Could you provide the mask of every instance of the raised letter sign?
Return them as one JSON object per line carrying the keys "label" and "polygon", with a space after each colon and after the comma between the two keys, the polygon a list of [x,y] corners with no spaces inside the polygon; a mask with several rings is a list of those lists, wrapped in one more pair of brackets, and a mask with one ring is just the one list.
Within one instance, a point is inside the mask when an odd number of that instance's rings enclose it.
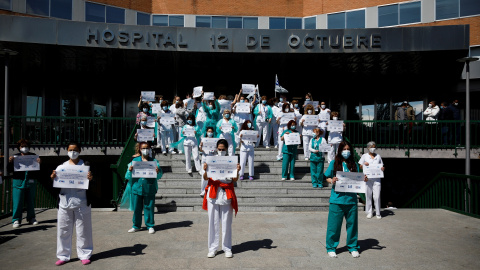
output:
{"label": "raised letter sign", "polygon": [[261,42],[261,47],[268,48],[270,47],[270,42],[269,44],[270,38],[270,36],[268,35],[262,35],[260,36]]}
{"label": "raised letter sign", "polygon": [[257,42],[256,38],[252,35],[247,35],[246,40],[246,46],[249,47],[254,47],[257,43]]}
{"label": "raised letter sign", "polygon": [[381,35],[379,34],[372,34],[371,39],[372,45],[371,43],[372,48],[380,48],[381,46]]}
{"label": "raised letter sign", "polygon": [[299,46],[300,42],[300,38],[296,35],[291,35],[288,40],[288,43],[290,47],[295,48]]}
{"label": "raised letter sign", "polygon": [[107,29],[103,31],[102,36],[104,41],[106,42],[110,42],[114,40],[115,39],[115,35],[114,34],[111,30]]}
{"label": "raised letter sign", "polygon": [[96,42],[98,42],[98,31],[96,28],[94,32],[91,31],[89,27],[87,30],[87,40],[89,43],[92,36],[93,38]]}

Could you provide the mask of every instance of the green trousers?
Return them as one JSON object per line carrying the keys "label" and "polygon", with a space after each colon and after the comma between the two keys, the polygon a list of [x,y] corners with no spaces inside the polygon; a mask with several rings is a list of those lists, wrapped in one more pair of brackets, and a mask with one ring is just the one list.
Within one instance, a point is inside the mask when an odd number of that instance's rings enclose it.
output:
{"label": "green trousers", "polygon": [[284,152],[283,156],[282,167],[282,178],[294,178],[295,168],[295,155],[291,154],[285,154]]}
{"label": "green trousers", "polygon": [[133,228],[140,229],[142,224],[142,209],[144,213],[145,224],[148,229],[153,228],[155,224],[154,221],[155,198],[155,194],[143,196],[134,194],[134,212],[132,222],[133,220]]}
{"label": "green trousers", "polygon": [[358,236],[358,212],[356,204],[344,205],[346,204],[338,204],[330,203],[329,209],[327,230],[326,239],[326,244],[327,252],[335,252],[336,249],[339,243],[340,235],[343,219],[345,216],[346,222],[347,239],[346,241],[347,247],[350,252],[359,250],[359,247],[357,242]]}
{"label": "green trousers", "polygon": [[[35,218],[35,212],[34,208],[35,204],[34,204],[36,192],[36,184],[32,184],[27,188],[16,188],[14,184],[12,191],[13,210],[12,217],[12,222],[19,221],[21,224],[23,210],[24,202],[26,202],[27,214],[27,222]],[[15,180],[12,181],[22,181],[13,179]]]}
{"label": "green trousers", "polygon": [[312,186],[315,187],[323,187],[323,180],[324,166],[324,162],[323,160],[320,162],[316,162],[310,161],[311,176]]}

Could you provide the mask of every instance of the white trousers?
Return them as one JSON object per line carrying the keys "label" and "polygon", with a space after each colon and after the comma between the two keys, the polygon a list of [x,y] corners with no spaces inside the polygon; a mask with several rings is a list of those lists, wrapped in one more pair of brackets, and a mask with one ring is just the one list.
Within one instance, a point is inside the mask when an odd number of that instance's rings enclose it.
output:
{"label": "white trousers", "polygon": [[193,157],[195,166],[197,172],[200,172],[200,168],[201,168],[200,164],[199,153],[197,145],[196,144],[192,146],[190,146],[184,145],[185,157],[186,166],[186,170],[188,171],[192,169],[191,160],[191,156],[193,153]]}
{"label": "white trousers", "polygon": [[260,135],[257,140],[257,147],[259,144],[262,137],[263,139],[263,146],[269,146],[270,134],[270,130],[269,123],[267,122],[257,122],[257,126],[258,134]]}
{"label": "white trousers", "polygon": [[201,180],[201,193],[199,194],[203,195],[205,193],[205,189],[209,182],[203,179],[203,175],[205,171],[203,169],[203,165],[206,161],[206,154],[202,155],[201,168],[200,172],[201,174],[200,178]]}
{"label": "white trousers", "polygon": [[309,145],[311,138],[312,140],[313,135],[303,135],[303,146],[304,154],[305,158],[310,158],[310,154]]}
{"label": "white trousers", "polygon": [[209,252],[216,252],[219,246],[220,224],[220,220],[222,224],[222,250],[226,252],[227,251],[231,251],[232,243],[232,227],[233,209],[231,204],[223,205],[218,205],[208,202],[208,217],[209,221],[208,238],[208,246]]}
{"label": "white trousers", "polygon": [[238,119],[240,120],[236,122],[238,128],[236,133],[235,134],[235,142],[237,147],[240,147],[240,139],[239,134],[240,136],[241,128],[242,126],[245,121],[245,119]]}
{"label": "white trousers", "polygon": [[220,135],[220,137],[219,138],[227,140],[228,144],[228,154],[229,156],[233,156],[235,152],[235,148],[234,150],[233,145],[232,137],[230,133],[229,132],[226,136]]}
{"label": "white trousers", "polygon": [[328,163],[329,163],[333,160],[334,160],[337,153],[337,148],[338,150],[339,143],[334,143],[336,144],[332,144],[332,149],[327,153]]}
{"label": "white trousers", "polygon": [[369,179],[369,180],[366,184],[366,209],[365,207],[367,214],[373,213],[372,212],[372,192],[373,194],[373,201],[375,205],[376,215],[379,216],[381,215],[380,212],[381,207],[380,204],[381,180],[381,178],[375,178],[373,179]]}
{"label": "white trousers", "polygon": [[[173,131],[172,129],[168,130],[160,131],[158,128],[157,133],[157,147],[160,146],[161,146],[162,151],[167,151],[167,147],[172,143],[174,142],[173,138]],[[173,152],[173,148],[170,148],[169,151],[172,152]]]}
{"label": "white trousers", "polygon": [[279,126],[278,129],[278,152],[277,159],[279,159],[283,158],[282,147],[283,149],[284,141],[281,140],[281,137],[282,133],[288,128],[285,126]]}
{"label": "white trousers", "polygon": [[248,158],[249,174],[249,176],[252,177],[254,176],[254,151],[240,151],[240,162],[241,168],[239,174],[241,176],[245,175],[244,174],[245,166]]}
{"label": "white trousers", "polygon": [[271,125],[269,125],[270,134],[268,138],[268,141],[270,141],[270,136],[274,137],[273,138],[273,147],[278,146],[278,127],[279,127],[277,123],[272,120]]}
{"label": "white trousers", "polygon": [[78,208],[70,209],[59,207],[57,217],[57,258],[64,261],[69,261],[71,256],[73,228],[76,225],[76,241],[77,255],[80,260],[90,259],[93,251],[92,229],[91,212],[91,207],[85,205]]}

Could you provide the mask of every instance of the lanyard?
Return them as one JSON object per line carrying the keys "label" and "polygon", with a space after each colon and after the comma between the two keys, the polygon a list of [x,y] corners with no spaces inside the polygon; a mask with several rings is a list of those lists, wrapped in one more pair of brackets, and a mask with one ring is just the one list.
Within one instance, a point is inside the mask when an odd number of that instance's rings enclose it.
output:
{"label": "lanyard", "polygon": [[320,137],[319,140],[313,139],[312,142],[313,149],[317,150],[319,145],[322,141],[322,137]]}

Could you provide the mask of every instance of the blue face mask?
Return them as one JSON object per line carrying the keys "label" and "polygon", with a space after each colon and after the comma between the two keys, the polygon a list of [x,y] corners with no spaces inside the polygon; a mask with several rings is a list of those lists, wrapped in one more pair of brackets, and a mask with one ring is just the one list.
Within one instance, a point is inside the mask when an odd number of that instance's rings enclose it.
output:
{"label": "blue face mask", "polygon": [[167,111],[168,107],[166,106],[164,106],[163,109],[165,111]]}
{"label": "blue face mask", "polygon": [[308,98],[306,98],[306,101],[310,101],[310,99]]}
{"label": "blue face mask", "polygon": [[250,128],[251,128],[252,124],[251,123],[247,123],[247,127]]}
{"label": "blue face mask", "polygon": [[295,130],[296,127],[293,125],[289,128],[292,130]]}
{"label": "blue face mask", "polygon": [[279,101],[282,102],[283,102],[283,98],[279,98]]}
{"label": "blue face mask", "polygon": [[346,159],[348,159],[349,158],[351,154],[349,150],[346,150],[342,151],[342,156]]}
{"label": "blue face mask", "polygon": [[146,112],[144,113],[148,112],[148,108],[143,108],[143,112]]}
{"label": "blue face mask", "polygon": [[147,122],[145,121],[141,121],[141,125],[146,126]]}
{"label": "blue face mask", "polygon": [[225,114],[225,118],[228,119],[230,118],[230,114]]}
{"label": "blue face mask", "polygon": [[187,120],[187,124],[192,125],[192,120]]}
{"label": "blue face mask", "polygon": [[212,136],[213,138],[213,133],[211,132],[207,132],[207,136],[211,138]]}
{"label": "blue face mask", "polygon": [[266,100],[262,100],[262,104],[266,104]]}
{"label": "blue face mask", "polygon": [[239,101],[242,103],[246,102],[245,101],[244,99]]}
{"label": "blue face mask", "polygon": [[294,107],[297,108],[298,108],[298,104],[294,104]]}

